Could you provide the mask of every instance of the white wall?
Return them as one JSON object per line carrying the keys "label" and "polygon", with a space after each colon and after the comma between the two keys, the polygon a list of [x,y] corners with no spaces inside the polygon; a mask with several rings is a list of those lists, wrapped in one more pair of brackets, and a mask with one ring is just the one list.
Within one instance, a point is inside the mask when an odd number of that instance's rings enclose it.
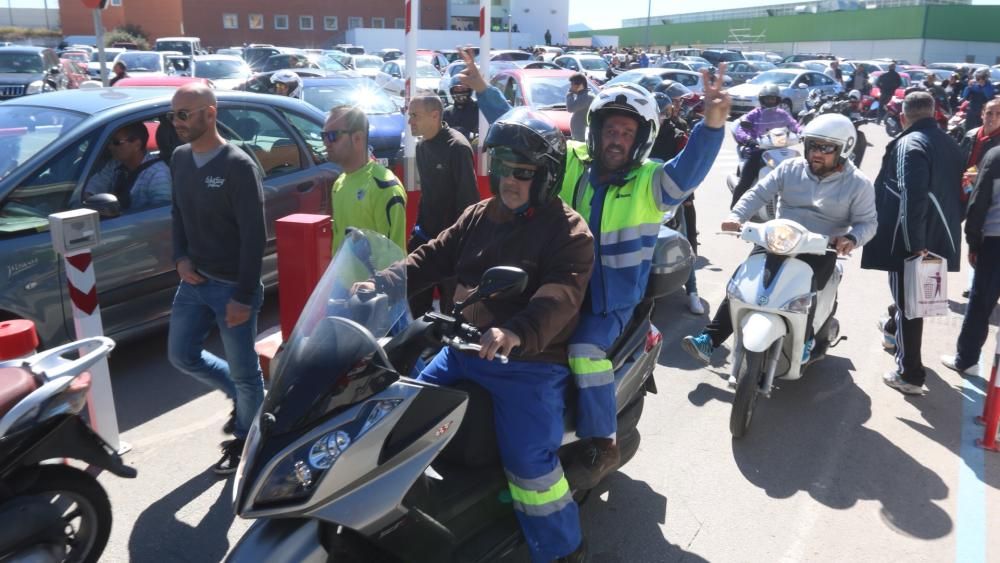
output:
{"label": "white wall", "polygon": [[[977,42],[911,39],[903,40],[859,41],[826,41],[783,43],[755,43],[744,46],[744,50],[755,51],[771,51],[786,55],[797,53],[832,53],[843,58],[854,59],[893,58],[909,61],[914,64],[919,64],[922,60],[928,62],[964,62],[968,54],[976,57],[974,62],[992,65],[1000,63],[1000,42]],[[728,47],[736,48],[735,44]]]}
{"label": "white wall", "polygon": [[[364,46],[367,52],[371,52],[384,48],[394,48],[403,49],[405,45],[405,34],[403,29],[354,28],[346,32],[347,43]],[[479,32],[440,30],[418,30],[418,48],[425,49],[452,49],[460,45],[471,45],[475,46],[479,44]],[[515,50],[519,46],[527,46],[536,44],[528,33],[521,32],[510,34],[510,43]],[[506,49],[508,45],[508,33],[504,32],[492,33],[491,43],[492,49]]]}
{"label": "white wall", "polygon": [[925,48],[927,62],[964,62],[967,55],[975,55],[974,62],[991,65],[1000,64],[1000,42],[971,42],[936,40],[927,40]]}

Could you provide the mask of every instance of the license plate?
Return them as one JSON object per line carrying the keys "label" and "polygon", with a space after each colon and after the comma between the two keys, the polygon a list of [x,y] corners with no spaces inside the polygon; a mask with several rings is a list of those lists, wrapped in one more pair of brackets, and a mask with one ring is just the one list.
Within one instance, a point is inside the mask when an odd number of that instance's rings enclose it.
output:
{"label": "license plate", "polygon": [[378,164],[384,167],[388,167],[389,166],[389,162],[388,158],[377,158],[376,160]]}

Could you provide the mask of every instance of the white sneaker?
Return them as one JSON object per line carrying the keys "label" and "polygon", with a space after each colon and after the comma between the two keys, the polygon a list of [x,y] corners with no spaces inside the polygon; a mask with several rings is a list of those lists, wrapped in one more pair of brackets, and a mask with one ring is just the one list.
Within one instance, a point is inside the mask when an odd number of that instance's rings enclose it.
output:
{"label": "white sneaker", "polygon": [[958,356],[950,355],[943,355],[940,359],[944,366],[952,370],[965,375],[978,376],[980,372],[978,365],[970,366],[964,369],[959,369],[959,368],[956,362]]}
{"label": "white sneaker", "polygon": [[697,293],[688,294],[688,306],[691,313],[695,315],[704,315],[706,311]]}

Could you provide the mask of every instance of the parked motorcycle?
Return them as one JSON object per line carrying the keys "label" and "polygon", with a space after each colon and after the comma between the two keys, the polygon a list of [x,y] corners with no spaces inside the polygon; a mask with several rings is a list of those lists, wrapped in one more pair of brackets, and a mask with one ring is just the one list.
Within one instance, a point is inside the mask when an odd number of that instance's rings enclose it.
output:
{"label": "parked motorcycle", "polygon": [[[891,137],[897,137],[902,131],[901,117],[903,99],[898,97],[894,96],[886,106],[885,123],[886,133]],[[935,106],[934,119],[943,130],[948,131],[949,123],[949,119],[940,104],[936,99]],[[906,91],[909,93],[910,89]]]}
{"label": "parked motorcycle", "polygon": [[[485,271],[477,289],[450,314],[430,313],[408,324],[405,293],[376,283],[376,290],[349,291],[351,287],[403,259],[405,253],[385,237],[372,232],[352,230],[310,298],[278,362],[270,392],[250,430],[234,486],[234,506],[239,517],[257,519],[230,554],[228,561],[495,561],[523,542],[496,447],[491,402],[488,393],[471,383],[449,389],[407,378],[419,361],[444,345],[470,352],[478,351],[479,331],[464,320],[461,312],[471,304],[518,294],[526,287],[527,275],[518,268],[500,267]],[[654,258],[653,272],[645,300],[610,353],[615,373],[619,441],[623,465],[631,459],[639,446],[637,427],[646,394],[657,389],[651,376],[662,346],[661,335],[650,321],[653,299],[683,285],[691,264],[690,247],[682,236],[663,227]],[[574,389],[567,398],[566,429],[559,454],[567,474],[578,441],[572,427],[576,402]],[[588,494],[569,483],[578,502]]]}
{"label": "parked motorcycle", "polygon": [[[752,253],[731,278],[727,289],[735,338],[732,366],[736,389],[730,420],[730,431],[734,438],[741,438],[749,428],[759,394],[770,397],[776,377],[792,380],[799,379],[807,365],[825,356],[827,350],[839,342],[839,323],[835,317],[837,290],[843,274],[839,262],[825,287],[817,293],[812,290],[812,268],[796,256],[803,254],[824,254],[831,251],[828,237],[810,232],[798,223],[783,218],[762,223],[746,223],[739,237],[758,246],[762,251]],[[802,359],[809,310],[815,299],[816,308],[813,320],[814,346],[809,360],[803,364]]]}
{"label": "parked motorcycle", "polygon": [[[120,477],[133,478],[137,471],[125,465],[115,451],[85,424],[80,415],[86,403],[91,376],[86,370],[114,349],[114,342],[102,336],[69,343],[24,359],[0,362],[0,522],[0,561],[68,561],[89,563],[98,561],[108,541],[112,523],[111,506],[105,491],[90,473],[62,463],[46,463],[52,460],[74,459],[106,470]],[[78,351],[80,355],[75,360],[65,357]]]}
{"label": "parked motorcycle", "polygon": [[957,142],[962,142],[963,139],[967,132],[966,127],[966,117],[968,110],[969,103],[966,99],[959,106],[951,117],[948,122],[947,129],[948,134]]}
{"label": "parked motorcycle", "polygon": [[[757,139],[756,143],[760,148],[765,149],[761,156],[763,162],[758,176],[758,180],[763,178],[783,161],[800,156],[799,152],[789,147],[796,145],[800,142],[800,136],[784,127],[772,129]],[[776,217],[776,199],[770,202],[753,217],[760,221],[767,221]],[[727,187],[732,194],[739,183],[741,172],[745,161],[742,157],[735,173],[727,176]]]}

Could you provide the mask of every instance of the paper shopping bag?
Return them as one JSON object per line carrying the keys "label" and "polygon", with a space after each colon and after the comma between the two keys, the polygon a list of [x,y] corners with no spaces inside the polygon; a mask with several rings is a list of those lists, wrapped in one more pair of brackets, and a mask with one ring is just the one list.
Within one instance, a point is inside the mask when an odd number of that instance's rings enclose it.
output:
{"label": "paper shopping bag", "polygon": [[947,260],[939,255],[929,253],[925,256],[912,257],[904,261],[904,288],[905,292],[904,301],[905,312],[908,319],[946,315],[948,311],[947,286]]}

